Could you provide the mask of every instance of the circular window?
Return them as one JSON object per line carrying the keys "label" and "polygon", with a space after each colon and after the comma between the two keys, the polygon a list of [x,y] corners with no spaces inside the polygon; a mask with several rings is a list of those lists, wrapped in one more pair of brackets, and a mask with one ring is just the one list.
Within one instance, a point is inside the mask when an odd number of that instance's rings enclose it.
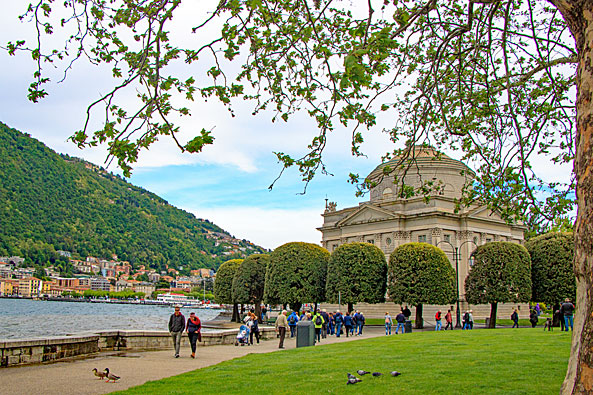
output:
{"label": "circular window", "polygon": [[391,238],[387,238],[386,240],[386,244],[389,245],[391,245],[392,241]]}

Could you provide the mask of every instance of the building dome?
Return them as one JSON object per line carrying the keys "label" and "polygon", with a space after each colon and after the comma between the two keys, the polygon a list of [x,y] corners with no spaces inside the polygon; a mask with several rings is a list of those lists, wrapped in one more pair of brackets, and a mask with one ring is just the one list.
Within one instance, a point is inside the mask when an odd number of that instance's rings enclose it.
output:
{"label": "building dome", "polygon": [[471,183],[476,174],[462,162],[451,158],[429,146],[415,146],[410,149],[409,155],[396,157],[378,166],[367,176],[366,181],[370,187],[370,202],[397,200],[408,197],[427,194],[422,191],[426,188],[430,189],[429,195],[438,195],[453,198],[461,198],[463,186]]}

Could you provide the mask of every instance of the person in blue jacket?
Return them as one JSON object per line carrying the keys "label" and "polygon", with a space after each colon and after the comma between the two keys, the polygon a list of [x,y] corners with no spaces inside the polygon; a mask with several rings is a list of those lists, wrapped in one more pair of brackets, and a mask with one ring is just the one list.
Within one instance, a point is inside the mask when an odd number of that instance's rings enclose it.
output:
{"label": "person in blue jacket", "polygon": [[295,336],[296,331],[296,327],[297,323],[299,320],[299,318],[295,312],[293,311],[289,316],[287,320],[290,328],[291,338]]}
{"label": "person in blue jacket", "polygon": [[340,312],[341,311],[337,310],[334,316],[335,328],[336,333],[336,337],[340,337],[341,330],[343,323],[343,317]]}
{"label": "person in blue jacket", "polygon": [[353,329],[353,322],[354,324],[352,317],[350,316],[350,312],[347,312],[345,316],[344,317],[344,324],[346,335],[347,338],[351,333]]}

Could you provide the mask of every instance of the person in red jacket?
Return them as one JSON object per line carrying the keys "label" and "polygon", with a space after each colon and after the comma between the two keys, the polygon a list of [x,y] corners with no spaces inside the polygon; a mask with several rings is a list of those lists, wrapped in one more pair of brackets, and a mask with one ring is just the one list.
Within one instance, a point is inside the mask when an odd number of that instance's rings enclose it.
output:
{"label": "person in red jacket", "polygon": [[453,330],[452,320],[452,316],[450,308],[445,316],[446,324],[445,330],[450,327],[451,330]]}

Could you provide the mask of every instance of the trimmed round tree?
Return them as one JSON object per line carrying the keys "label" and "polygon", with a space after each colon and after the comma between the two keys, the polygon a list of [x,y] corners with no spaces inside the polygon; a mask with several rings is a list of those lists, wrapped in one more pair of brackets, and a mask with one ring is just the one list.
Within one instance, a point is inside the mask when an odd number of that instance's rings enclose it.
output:
{"label": "trimmed round tree", "polygon": [[238,308],[238,302],[233,297],[233,280],[238,267],[242,263],[243,259],[232,259],[221,264],[217,272],[213,288],[215,297],[218,303],[229,304],[233,304],[233,312],[231,321],[235,322],[239,322],[240,320]]}
{"label": "trimmed round tree", "polygon": [[318,245],[302,242],[291,242],[278,247],[270,255],[270,260],[267,267],[265,283],[264,299],[267,303],[276,304],[289,304],[293,310],[299,310],[303,302],[312,302],[316,303],[325,301],[325,291],[327,271],[327,266],[330,255],[328,251]]}
{"label": "trimmed round tree", "polygon": [[340,300],[348,304],[348,311],[352,311],[354,303],[382,303],[385,299],[387,272],[387,265],[384,253],[375,244],[355,242],[341,245],[333,251],[329,260],[327,273],[326,298],[329,303],[336,303]]}
{"label": "trimmed round tree", "polygon": [[264,295],[265,277],[266,271],[270,256],[265,254],[255,254],[247,257],[243,261],[237,268],[232,285],[233,299],[239,303],[252,303],[255,307],[255,314],[261,322],[261,304]]}
{"label": "trimmed round tree", "polygon": [[465,294],[467,302],[471,304],[491,304],[489,328],[496,328],[497,303],[506,303],[529,302],[531,297],[531,270],[530,257],[526,248],[519,244],[508,242],[490,242],[478,247],[474,253],[474,264],[471,268],[468,276],[465,281]]}
{"label": "trimmed round tree", "polygon": [[573,233],[551,232],[531,239],[524,244],[531,257],[532,301],[543,302],[547,304],[553,305],[563,301],[567,297],[575,301],[576,291],[576,278],[573,270],[574,250],[574,238]]}
{"label": "trimmed round tree", "polygon": [[416,318],[415,327],[419,329],[423,328],[422,304],[436,304],[441,305],[453,303],[456,299],[455,282],[455,273],[445,253],[437,247],[426,243],[407,243],[396,248],[390,256],[388,272],[388,287],[389,295],[393,302],[397,304],[407,303],[416,307]]}

